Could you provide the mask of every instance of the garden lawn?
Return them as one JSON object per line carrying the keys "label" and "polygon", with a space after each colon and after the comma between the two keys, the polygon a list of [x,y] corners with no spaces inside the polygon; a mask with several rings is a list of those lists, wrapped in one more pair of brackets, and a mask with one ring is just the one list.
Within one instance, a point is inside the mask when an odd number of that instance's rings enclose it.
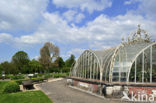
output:
{"label": "garden lawn", "polygon": [[0,103],[52,103],[50,99],[47,97],[49,96],[47,96],[41,91],[29,91],[25,92],[21,92],[15,93],[4,94],[0,94]]}
{"label": "garden lawn", "polygon": [[[8,82],[6,81],[2,81],[4,82],[0,82],[0,95],[1,95],[3,91],[5,86]],[[1,103],[1,102],[0,101],[0,103]]]}

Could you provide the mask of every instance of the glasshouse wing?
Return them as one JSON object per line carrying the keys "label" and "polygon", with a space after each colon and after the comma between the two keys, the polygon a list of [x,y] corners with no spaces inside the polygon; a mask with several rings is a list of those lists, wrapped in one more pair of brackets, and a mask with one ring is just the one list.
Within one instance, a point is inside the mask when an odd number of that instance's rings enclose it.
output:
{"label": "glasshouse wing", "polygon": [[77,60],[76,62],[71,69],[71,71],[70,76],[74,78],[85,79],[89,80],[98,81],[106,83],[124,82],[129,83],[151,83],[156,82],[156,42],[151,41],[149,36],[147,32],[145,30],[141,29],[139,25],[138,24],[138,29],[134,33],[130,34],[127,40],[122,39],[122,43],[118,46],[117,47],[104,50],[95,51],[93,50],[85,50],[80,56]]}

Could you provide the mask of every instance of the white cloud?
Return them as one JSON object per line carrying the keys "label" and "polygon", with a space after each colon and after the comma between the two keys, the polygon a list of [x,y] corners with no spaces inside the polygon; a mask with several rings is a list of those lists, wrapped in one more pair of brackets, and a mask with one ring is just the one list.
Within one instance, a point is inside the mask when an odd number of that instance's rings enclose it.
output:
{"label": "white cloud", "polygon": [[73,10],[68,10],[67,12],[63,13],[63,15],[68,22],[73,21],[75,16],[77,12]]}
{"label": "white cloud", "polygon": [[[86,49],[76,48],[74,48],[70,50],[65,54],[60,56],[66,59],[68,59],[71,55],[72,54],[77,57],[81,55]],[[77,59],[77,58],[76,57],[76,59]]]}
{"label": "white cloud", "polygon": [[[104,14],[100,15],[93,20],[85,24],[81,27],[78,27],[73,24],[69,26],[68,23],[71,22],[76,23],[80,23],[86,16],[82,14],[85,9],[90,13],[96,10],[99,11],[111,6],[111,2],[107,0],[90,0],[86,1],[82,0],[71,0],[73,1],[65,0],[53,0],[53,2],[57,7],[61,7],[72,8],[72,11],[71,9],[63,14],[56,13],[52,13],[44,12],[46,8],[48,0],[32,0],[30,3],[26,0],[5,0],[1,0],[0,5],[1,9],[0,10],[0,43],[6,43],[18,48],[33,47],[33,45],[40,44],[49,41],[56,43],[62,44],[67,46],[70,44],[70,50],[61,55],[66,58],[73,54],[77,56],[81,54],[85,49],[81,48],[100,49],[106,49],[110,47],[114,47],[120,43],[122,37],[127,37],[129,33],[133,31],[137,28],[137,24],[141,24],[141,28],[147,30],[151,35],[153,39],[156,39],[156,34],[155,36],[156,28],[155,18],[156,16],[155,0],[149,0],[151,1],[143,0],[135,0],[135,2],[140,2],[139,7],[136,11],[128,12],[126,14],[113,17],[109,17]],[[35,27],[36,28],[34,32],[30,34],[19,36],[14,36],[10,33],[5,33],[5,31],[9,32],[15,30],[30,30]],[[124,4],[129,4],[134,3],[130,0]],[[81,8],[80,12],[78,12],[77,8]],[[143,13],[147,16],[142,16]],[[60,48],[65,48],[64,46]],[[42,22],[39,21],[42,19]]]}
{"label": "white cloud", "polygon": [[145,16],[149,19],[154,19],[155,21],[156,15],[156,8],[155,3],[156,5],[156,0],[128,0],[123,3],[126,5],[134,4],[135,6],[135,3],[138,3],[138,8],[136,10],[132,10],[133,13],[140,14]]}
{"label": "white cloud", "polygon": [[137,0],[141,2],[140,3],[138,10],[146,15],[150,18],[155,19],[156,17],[156,8],[155,3],[156,5],[156,0]]}
{"label": "white cloud", "polygon": [[74,54],[79,55],[86,50],[84,49],[79,48],[75,48],[67,52],[68,55]]}
{"label": "white cloud", "polygon": [[11,42],[14,38],[9,34],[5,33],[1,33],[0,36],[0,43],[4,43],[2,42],[8,43],[6,42],[10,43],[10,40]]}
{"label": "white cloud", "polygon": [[156,25],[154,21],[145,19],[143,16],[139,15],[133,15],[132,13],[128,13],[125,15],[120,15],[115,17],[109,18],[103,14],[97,17],[95,20],[91,21],[84,26],[79,28],[80,27],[72,26],[74,27],[68,26],[67,21],[62,19],[57,13],[44,13],[44,21],[39,27],[36,32],[33,33],[33,34],[21,36],[22,37],[13,37],[9,34],[5,35],[4,34],[0,34],[0,40],[4,42],[12,41],[17,44],[24,45],[32,46],[33,44],[37,44],[46,42],[47,41],[58,42],[62,44],[67,44],[65,45],[72,44],[76,47],[78,45],[88,45],[89,48],[99,49],[113,46],[119,43],[120,43],[122,37],[128,37],[126,36],[137,28],[137,24],[141,24],[141,27],[148,31],[154,39],[155,38],[156,38],[155,34],[156,30],[155,31]]}
{"label": "white cloud", "polygon": [[31,57],[31,61],[32,59],[39,60],[40,56],[36,56],[32,58]]}
{"label": "white cloud", "polygon": [[[77,12],[72,14],[73,15],[65,15],[64,13],[64,17],[67,19],[63,19],[61,15],[57,13],[47,13],[49,12],[43,13],[42,11],[43,21],[38,26],[38,27],[35,32],[31,34],[25,35],[18,37],[13,37],[12,34],[0,33],[0,43],[10,43],[10,45],[14,45],[18,47],[32,46],[33,45],[43,43],[47,41],[57,42],[58,43],[67,45],[69,44],[74,46],[70,48],[81,48],[81,46],[86,45],[86,47],[90,48],[91,49],[103,49],[111,47],[116,45],[120,43],[122,37],[127,37],[129,33],[133,31],[137,28],[137,24],[141,24],[141,27],[148,31],[155,40],[156,38],[155,31],[156,25],[155,21],[154,21],[139,14],[137,16],[135,12],[127,13],[124,15],[119,15],[115,17],[107,17],[106,15],[102,14],[94,19],[94,20],[89,22],[83,26],[82,27],[78,27],[74,25],[70,26],[68,25],[68,21],[72,21],[79,22],[83,19],[83,14]],[[81,53],[83,49],[72,49],[71,51],[66,54],[68,55],[72,53],[77,55]],[[9,27],[11,23],[5,22],[7,23],[3,22],[4,29],[5,25]],[[142,7],[144,6],[139,6],[139,10]],[[71,8],[72,6],[74,4],[71,4]],[[69,11],[72,12],[76,12],[74,11]],[[60,1],[61,3],[61,0],[57,0]]]}
{"label": "white cloud", "polygon": [[128,0],[124,2],[125,5],[129,5],[136,2],[136,0]]}
{"label": "white cloud", "polygon": [[69,10],[63,13],[63,17],[66,18],[64,19],[68,21],[66,22],[79,23],[83,20],[82,19],[86,18],[85,17],[84,14],[80,13],[76,12],[78,11],[73,10]]}
{"label": "white cloud", "polygon": [[48,0],[30,0],[32,1],[24,0],[0,0],[0,30],[6,31],[10,31],[23,30],[28,31],[37,26],[42,18],[42,12],[44,12],[47,6],[48,2]]}
{"label": "white cloud", "polygon": [[82,19],[86,18],[85,17],[84,14],[80,13],[78,14],[77,14],[75,22],[78,23],[82,21]]}
{"label": "white cloud", "polygon": [[88,1],[84,3],[79,7],[83,10],[87,9],[89,12],[90,13],[91,13],[95,10],[100,11],[105,9],[106,8],[111,7],[112,4],[110,0],[99,0],[101,1],[95,0],[88,0]]}
{"label": "white cloud", "polygon": [[53,0],[53,3],[58,7],[74,8],[79,8],[83,11],[86,10],[90,13],[91,13],[95,10],[100,11],[106,8],[111,7],[112,4],[110,0]]}

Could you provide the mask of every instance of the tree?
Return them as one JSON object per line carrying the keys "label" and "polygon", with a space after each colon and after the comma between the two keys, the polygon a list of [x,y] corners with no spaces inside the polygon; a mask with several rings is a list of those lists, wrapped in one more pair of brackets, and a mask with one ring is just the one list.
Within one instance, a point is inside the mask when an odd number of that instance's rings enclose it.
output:
{"label": "tree", "polygon": [[3,71],[7,74],[17,74],[18,70],[16,68],[14,64],[7,62],[9,61],[4,61],[6,62],[1,63],[1,67]]}
{"label": "tree", "polygon": [[17,75],[19,71],[18,70],[16,66],[12,63],[10,63],[10,68],[11,66],[10,71],[11,69],[10,73],[15,75],[16,73]]}
{"label": "tree", "polygon": [[71,55],[65,62],[65,67],[63,68],[63,72],[69,72],[71,67],[73,64],[74,62],[75,64],[75,57],[72,53]]}
{"label": "tree", "polygon": [[11,69],[10,71],[10,69],[11,67],[9,62],[8,61],[4,61],[6,62],[1,63],[3,70],[6,74],[10,74]]}
{"label": "tree", "polygon": [[58,57],[59,57],[59,48],[51,43],[50,42],[46,42],[45,45],[47,47],[48,47],[50,55],[50,57],[51,61],[52,61]]}
{"label": "tree", "polygon": [[51,43],[50,42],[46,42],[42,48],[40,50],[40,60],[39,58],[40,63],[46,68],[47,71],[50,67],[52,62],[53,62],[54,58],[56,59],[59,55],[59,48]]}
{"label": "tree", "polygon": [[58,57],[54,62],[53,64],[52,62],[52,67],[50,69],[51,72],[58,72],[63,71],[64,66],[65,68],[65,63],[63,59],[61,58],[63,57]]}
{"label": "tree", "polygon": [[63,61],[62,57],[58,57],[55,61],[55,63],[58,67],[59,68],[63,68],[65,66],[65,62]]}
{"label": "tree", "polygon": [[12,63],[17,67],[19,71],[22,71],[22,67],[25,65],[28,65],[29,59],[29,58],[27,53],[23,51],[18,51],[17,54],[16,52],[12,58]]}
{"label": "tree", "polygon": [[71,55],[65,62],[66,67],[71,67],[72,65],[75,61],[75,57],[72,53]]}
{"label": "tree", "polygon": [[1,64],[0,65],[0,76],[2,74],[3,68]]}
{"label": "tree", "polygon": [[51,63],[49,50],[48,47],[44,46],[45,47],[41,48],[40,53],[40,60],[39,58],[40,63],[44,66],[47,71],[48,69],[49,68]]}
{"label": "tree", "polygon": [[42,65],[37,61],[33,59],[33,60],[29,62],[29,73],[33,73],[38,72],[39,74],[42,70]]}

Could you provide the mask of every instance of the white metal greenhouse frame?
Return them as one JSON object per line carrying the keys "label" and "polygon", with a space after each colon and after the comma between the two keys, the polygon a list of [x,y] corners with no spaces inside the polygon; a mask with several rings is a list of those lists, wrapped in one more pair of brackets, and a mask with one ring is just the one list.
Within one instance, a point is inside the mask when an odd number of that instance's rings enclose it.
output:
{"label": "white metal greenhouse frame", "polygon": [[[71,73],[70,76],[76,78],[82,79],[97,80],[101,82],[109,83],[118,82],[131,82],[135,83],[139,82],[144,83],[146,82],[151,83],[153,82],[153,72],[155,68],[152,66],[156,65],[156,42],[152,42],[149,37],[148,33],[144,30],[140,29],[140,26],[138,26],[138,29],[128,37],[127,41],[124,41],[124,39],[122,39],[122,43],[118,46],[114,48],[99,51],[87,50],[84,51],[77,60],[76,62],[71,69]],[[138,70],[140,70],[139,73],[141,77],[141,81],[138,80]],[[131,71],[134,71],[133,75],[130,75]],[[133,78],[132,82],[128,78]],[[150,76],[149,77],[145,76],[145,74]],[[131,69],[133,68],[134,70]]]}

